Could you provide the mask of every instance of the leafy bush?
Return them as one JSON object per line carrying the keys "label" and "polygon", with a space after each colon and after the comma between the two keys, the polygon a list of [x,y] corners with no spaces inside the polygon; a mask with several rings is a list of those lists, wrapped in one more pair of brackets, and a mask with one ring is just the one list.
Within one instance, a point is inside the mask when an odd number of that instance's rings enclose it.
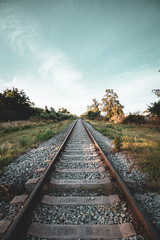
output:
{"label": "leafy bush", "polygon": [[155,102],[150,105],[152,106],[148,106],[148,110],[153,116],[156,115],[160,120],[160,100],[157,102]]}
{"label": "leafy bush", "polygon": [[27,136],[23,136],[19,138],[19,144],[23,147],[28,146],[30,141],[29,138],[25,137]]}
{"label": "leafy bush", "polygon": [[99,119],[97,118],[101,119],[100,112],[99,110],[95,111],[91,109],[88,109],[90,110],[86,110],[88,111],[84,114],[80,116],[90,120]]}
{"label": "leafy bush", "polygon": [[50,110],[49,111],[46,105],[45,109],[39,108],[34,107],[34,105],[26,95],[23,90],[19,91],[16,87],[12,89],[8,89],[6,90],[2,93],[0,93],[0,122],[14,121],[25,120],[29,119],[32,120],[44,120],[42,121],[50,120],[54,120],[59,121],[64,120],[75,117],[75,116],[71,115],[67,109],[63,108],[62,109],[61,113],[55,112],[54,108],[50,108]]}
{"label": "leafy bush", "polygon": [[2,155],[6,153],[7,151],[11,149],[12,145],[12,144],[9,143],[8,140],[1,145],[0,146],[0,155]]}
{"label": "leafy bush", "polygon": [[145,117],[141,115],[137,114],[130,114],[130,115],[124,118],[123,123],[125,124],[129,123],[144,124],[146,123]]}
{"label": "leafy bush", "polygon": [[114,141],[113,141],[117,150],[120,151],[121,151],[122,144],[123,140],[122,139],[122,135],[118,135],[120,136],[115,136],[114,139]]}
{"label": "leafy bush", "polygon": [[23,90],[20,91],[16,88],[12,88],[14,89],[8,89],[6,90],[2,93],[0,93],[0,121],[5,121],[12,120],[10,121],[17,120],[25,120],[29,118],[29,117],[32,113],[32,104],[30,101],[29,97],[27,97]]}
{"label": "leafy bush", "polygon": [[50,129],[48,130],[44,131],[46,132],[38,133],[36,136],[36,142],[45,141],[52,137],[54,134],[54,132]]}
{"label": "leafy bush", "polygon": [[112,124],[107,124],[107,128],[114,128]]}

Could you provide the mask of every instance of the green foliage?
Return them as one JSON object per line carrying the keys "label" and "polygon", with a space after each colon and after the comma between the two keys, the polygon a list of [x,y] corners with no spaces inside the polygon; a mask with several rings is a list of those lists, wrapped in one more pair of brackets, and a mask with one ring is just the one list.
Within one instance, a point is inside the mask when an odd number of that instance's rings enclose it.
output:
{"label": "green foliage", "polygon": [[32,109],[33,103],[30,102],[29,97],[27,97],[23,90],[20,91],[16,88],[12,88],[14,89],[8,89],[6,90],[2,93],[0,93],[0,121],[17,120],[26,120],[32,113]]}
{"label": "green foliage", "polygon": [[112,124],[108,124],[107,127],[108,128],[114,128]]}
{"label": "green foliage", "polygon": [[63,108],[59,108],[58,111],[59,113],[63,113],[70,114],[70,113],[67,109],[62,107]]}
{"label": "green foliage", "polygon": [[74,118],[74,116],[70,114],[70,112],[66,109],[62,107],[57,113],[54,109],[55,108],[50,108],[50,111],[45,105],[45,109],[39,108],[35,108],[33,103],[30,102],[29,97],[27,97],[23,90],[19,91],[16,87],[12,89],[8,89],[6,90],[2,93],[0,93],[0,121],[13,121],[30,119],[31,120],[41,120],[45,121],[50,120],[58,121],[65,120],[70,118]]}
{"label": "green foliage", "polygon": [[100,118],[100,112],[101,114],[99,107],[100,104],[98,102],[94,97],[93,102],[93,104],[89,106],[87,106],[87,110],[85,114],[81,115],[81,116],[90,120],[93,120],[97,118]]}
{"label": "green foliage", "polygon": [[99,114],[100,116],[99,111],[94,111],[91,110],[87,111],[86,117],[91,120],[93,120],[99,116]]}
{"label": "green foliage", "polygon": [[[44,141],[49,138],[52,137],[53,133],[56,134],[61,131],[65,127],[73,121],[70,119],[62,122],[44,121],[38,122],[26,121],[22,121],[10,122],[0,123],[0,171],[2,172],[4,167],[8,165],[15,157],[17,157],[26,151],[27,148],[32,147],[36,147],[38,143],[39,144],[41,140]],[[17,130],[15,131],[7,131],[7,129],[17,128]],[[40,134],[36,139],[36,137],[40,132]]]}
{"label": "green foliage", "polygon": [[99,107],[100,103],[94,98],[95,99],[92,99],[93,102],[94,103],[89,106],[87,106],[88,111],[96,112],[100,117],[100,111]]}
{"label": "green foliage", "polygon": [[54,134],[54,132],[50,129],[49,129],[45,131],[37,134],[35,140],[36,138],[36,142],[40,142],[45,141],[52,137]]}
{"label": "green foliage", "polygon": [[6,154],[7,151],[11,149],[12,145],[10,144],[8,140],[6,141],[1,145],[0,146],[0,155],[2,155]]}
{"label": "green foliage", "polygon": [[[105,122],[93,121],[89,121],[95,128],[109,138],[116,139],[118,145],[117,148],[123,143],[123,145],[119,148],[127,153],[127,156],[131,158],[140,171],[147,173],[148,180],[147,178],[146,184],[151,190],[155,190],[160,192],[160,166],[159,162],[160,150],[160,127],[156,125],[157,126],[151,125],[141,125],[111,124],[112,128],[108,127],[111,126]],[[122,136],[122,142],[120,141]]]}
{"label": "green foliage", "polygon": [[118,99],[118,95],[115,93],[114,93],[113,89],[106,89],[106,95],[103,97],[102,102],[102,110],[105,114],[106,117],[109,121],[113,116],[122,115],[123,115],[123,108],[124,108],[120,103]]}
{"label": "green foliage", "polygon": [[4,155],[5,156],[1,157],[0,162],[0,170],[2,173],[2,170],[5,166],[9,164],[10,160],[8,156]]}
{"label": "green foliage", "polygon": [[144,124],[146,123],[145,117],[141,115],[137,114],[132,114],[128,115],[128,116],[124,118],[123,123],[125,124],[129,123]]}
{"label": "green foliage", "polygon": [[160,118],[160,100],[157,102],[155,102],[150,105],[152,106],[148,106],[148,109],[147,109],[150,113],[151,114],[154,116],[158,116],[156,117]]}
{"label": "green foliage", "polygon": [[30,142],[29,138],[28,138],[25,136],[21,136],[19,139],[19,144],[23,147],[24,147],[28,146]]}
{"label": "green foliage", "polygon": [[115,148],[119,151],[121,151],[121,148],[123,144],[122,145],[123,142],[122,135],[118,135],[120,136],[115,136],[114,139]]}

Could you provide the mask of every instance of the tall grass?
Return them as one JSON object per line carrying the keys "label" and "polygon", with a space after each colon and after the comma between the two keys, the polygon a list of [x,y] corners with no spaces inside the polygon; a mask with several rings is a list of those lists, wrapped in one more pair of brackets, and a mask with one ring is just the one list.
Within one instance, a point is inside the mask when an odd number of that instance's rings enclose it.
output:
{"label": "tall grass", "polygon": [[[73,121],[73,119],[69,119],[58,123],[52,122],[54,121],[41,122],[19,121],[12,123],[0,123],[0,175],[2,172],[3,168],[9,164],[13,159],[13,158],[17,157],[26,151],[27,148],[32,147],[36,147],[39,143],[47,140],[60,131]],[[12,130],[15,129],[16,127],[16,130]]]}
{"label": "tall grass", "polygon": [[[160,191],[160,133],[160,126],[148,125],[144,125],[138,126],[140,125],[111,124],[111,125],[104,122],[90,121],[94,128],[101,132],[104,135],[111,139],[116,139],[115,146],[116,150],[121,150],[126,153],[128,157],[134,159],[134,162],[140,171],[147,173],[148,179],[147,186],[152,188],[152,190]],[[121,141],[118,140],[121,138]]]}
{"label": "tall grass", "polygon": [[35,138],[35,142],[40,142],[45,141],[52,137],[54,134],[53,130],[49,129],[45,131],[37,134]]}
{"label": "tall grass", "polygon": [[0,145],[0,155],[4,155],[5,153],[11,149],[12,145],[13,144],[10,144],[8,140],[6,141]]}
{"label": "tall grass", "polygon": [[29,138],[25,136],[21,136],[19,139],[19,142],[22,147],[25,147],[29,145],[30,141],[30,139]]}

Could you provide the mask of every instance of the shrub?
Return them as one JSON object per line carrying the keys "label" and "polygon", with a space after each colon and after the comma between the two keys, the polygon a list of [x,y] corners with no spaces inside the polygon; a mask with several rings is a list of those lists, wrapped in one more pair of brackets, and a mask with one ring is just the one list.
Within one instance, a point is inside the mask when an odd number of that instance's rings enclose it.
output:
{"label": "shrub", "polygon": [[154,116],[156,115],[160,120],[160,100],[157,102],[155,102],[150,105],[152,106],[148,106],[148,110],[150,113],[151,114]]}
{"label": "shrub", "polygon": [[87,115],[88,119],[93,120],[98,117],[99,117],[100,114],[99,111],[95,111],[95,112],[91,110],[89,111],[88,111]]}
{"label": "shrub", "polygon": [[107,128],[114,128],[112,124],[107,124]]}
{"label": "shrub", "polygon": [[50,129],[48,130],[44,131],[46,132],[38,133],[36,136],[36,142],[45,141],[52,137],[54,134],[54,132]]}
{"label": "shrub", "polygon": [[29,145],[30,140],[28,140],[30,139],[25,136],[21,136],[19,139],[19,144],[23,147],[27,146],[28,145]]}
{"label": "shrub", "polygon": [[122,144],[123,140],[122,139],[122,135],[118,135],[120,136],[115,136],[114,139],[115,148],[119,151],[121,151]]}
{"label": "shrub", "polygon": [[145,117],[141,115],[137,114],[130,114],[130,115],[124,118],[123,123],[125,124],[129,123],[144,124],[146,123]]}
{"label": "shrub", "polygon": [[0,146],[0,155],[2,155],[6,153],[7,151],[11,149],[12,145],[12,144],[9,143],[8,140],[1,145]]}

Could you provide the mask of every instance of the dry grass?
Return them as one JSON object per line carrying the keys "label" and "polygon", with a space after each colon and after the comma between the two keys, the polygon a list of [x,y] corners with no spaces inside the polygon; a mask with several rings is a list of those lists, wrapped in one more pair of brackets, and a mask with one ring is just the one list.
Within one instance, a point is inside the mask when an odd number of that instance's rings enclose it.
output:
{"label": "dry grass", "polygon": [[34,147],[35,147],[41,142],[46,140],[50,138],[54,135],[59,132],[74,120],[66,120],[58,123],[52,122],[54,121],[42,122],[18,121],[17,122],[7,123],[1,123],[0,126],[0,173],[2,173],[4,167],[8,165],[14,158],[20,155],[25,152],[27,148]]}
{"label": "dry grass", "polygon": [[117,136],[122,136],[122,145],[121,150],[126,153],[128,157],[131,157],[134,161],[136,165],[141,172],[146,172],[148,176],[147,186],[153,190],[160,192],[160,126],[148,125],[136,125],[114,124],[108,124],[104,122],[90,121],[94,128],[101,132],[104,135],[113,140]]}
{"label": "dry grass", "polygon": [[11,121],[7,122],[0,122],[0,129],[4,129],[16,127],[21,127],[34,125],[37,123],[27,120],[29,121],[17,121],[9,122]]}

